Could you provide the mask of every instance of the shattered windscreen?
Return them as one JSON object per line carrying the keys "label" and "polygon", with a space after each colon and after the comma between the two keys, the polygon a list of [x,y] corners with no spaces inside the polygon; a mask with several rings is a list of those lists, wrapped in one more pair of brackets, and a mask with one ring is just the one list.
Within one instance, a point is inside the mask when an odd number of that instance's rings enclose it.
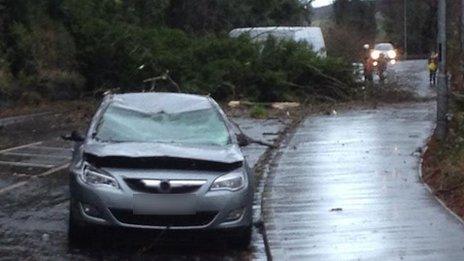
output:
{"label": "shattered windscreen", "polygon": [[109,106],[101,118],[94,136],[97,140],[105,142],[143,142],[166,143],[194,144],[203,145],[226,145],[229,141],[229,134],[224,122],[220,117],[217,111],[212,108],[175,113],[158,112],[154,113],[143,112],[138,110],[115,105],[114,104]]}

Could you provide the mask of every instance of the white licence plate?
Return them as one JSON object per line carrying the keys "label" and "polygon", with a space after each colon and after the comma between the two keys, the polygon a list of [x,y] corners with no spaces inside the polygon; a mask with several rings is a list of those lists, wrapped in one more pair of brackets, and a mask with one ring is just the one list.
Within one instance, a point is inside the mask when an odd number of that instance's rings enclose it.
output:
{"label": "white licence plate", "polygon": [[197,206],[196,196],[192,194],[133,194],[133,213],[137,215],[179,215],[196,214],[196,204]]}

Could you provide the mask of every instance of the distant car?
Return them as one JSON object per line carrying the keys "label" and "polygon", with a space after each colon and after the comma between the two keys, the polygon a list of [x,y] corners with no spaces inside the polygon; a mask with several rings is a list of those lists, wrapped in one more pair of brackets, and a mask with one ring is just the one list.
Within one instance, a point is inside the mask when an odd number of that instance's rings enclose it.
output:
{"label": "distant car", "polygon": [[243,34],[249,34],[250,37],[257,42],[264,41],[270,36],[276,37],[278,39],[282,39],[293,40],[297,42],[301,41],[305,42],[311,46],[314,52],[318,53],[318,55],[322,57],[326,57],[326,50],[324,38],[320,27],[290,27],[272,26],[270,27],[260,27],[238,28],[232,30],[229,34],[232,37],[237,37]]}
{"label": "distant car", "polygon": [[375,61],[377,61],[381,55],[382,53],[386,59],[392,64],[395,64],[397,61],[397,56],[398,56],[397,52],[394,47],[391,43],[380,43],[375,45],[373,49],[371,51],[371,58]]}
{"label": "distant car", "polygon": [[71,199],[69,221],[69,239],[71,243],[87,242],[95,226],[106,226],[160,230],[218,230],[227,232],[227,236],[235,246],[242,248],[247,247],[250,242],[252,225],[253,174],[239,146],[247,143],[235,136],[231,123],[215,101],[211,97],[173,93],[132,93],[107,95],[95,115],[85,136],[81,136],[76,132],[65,138],[76,142],[70,169],[70,189]]}

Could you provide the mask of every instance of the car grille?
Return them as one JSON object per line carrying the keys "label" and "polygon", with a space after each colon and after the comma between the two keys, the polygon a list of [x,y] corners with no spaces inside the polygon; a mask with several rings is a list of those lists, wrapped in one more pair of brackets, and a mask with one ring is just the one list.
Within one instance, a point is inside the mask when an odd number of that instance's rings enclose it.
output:
{"label": "car grille", "polygon": [[[167,188],[163,190],[163,186],[158,185],[153,187],[145,185],[142,179],[125,179],[126,183],[132,190],[145,193],[164,194],[182,194],[193,193],[200,189],[206,181],[202,181],[176,180],[166,181]],[[160,181],[161,184],[165,181]],[[175,184],[176,181],[179,184]]]}
{"label": "car grille", "polygon": [[132,210],[110,209],[110,210],[113,215],[119,222],[129,224],[135,225],[158,226],[187,227],[200,226],[204,226],[212,222],[216,216],[218,212],[198,212],[197,214],[189,215],[135,215]]}

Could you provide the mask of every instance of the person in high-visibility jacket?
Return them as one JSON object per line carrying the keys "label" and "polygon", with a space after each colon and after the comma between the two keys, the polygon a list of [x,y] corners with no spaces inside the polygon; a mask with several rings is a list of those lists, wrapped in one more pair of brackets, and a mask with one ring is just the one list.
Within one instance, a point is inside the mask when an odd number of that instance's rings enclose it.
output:
{"label": "person in high-visibility jacket", "polygon": [[438,68],[438,55],[434,52],[433,51],[429,59],[428,60],[428,65],[429,75],[430,84],[435,85],[436,83],[436,76]]}

